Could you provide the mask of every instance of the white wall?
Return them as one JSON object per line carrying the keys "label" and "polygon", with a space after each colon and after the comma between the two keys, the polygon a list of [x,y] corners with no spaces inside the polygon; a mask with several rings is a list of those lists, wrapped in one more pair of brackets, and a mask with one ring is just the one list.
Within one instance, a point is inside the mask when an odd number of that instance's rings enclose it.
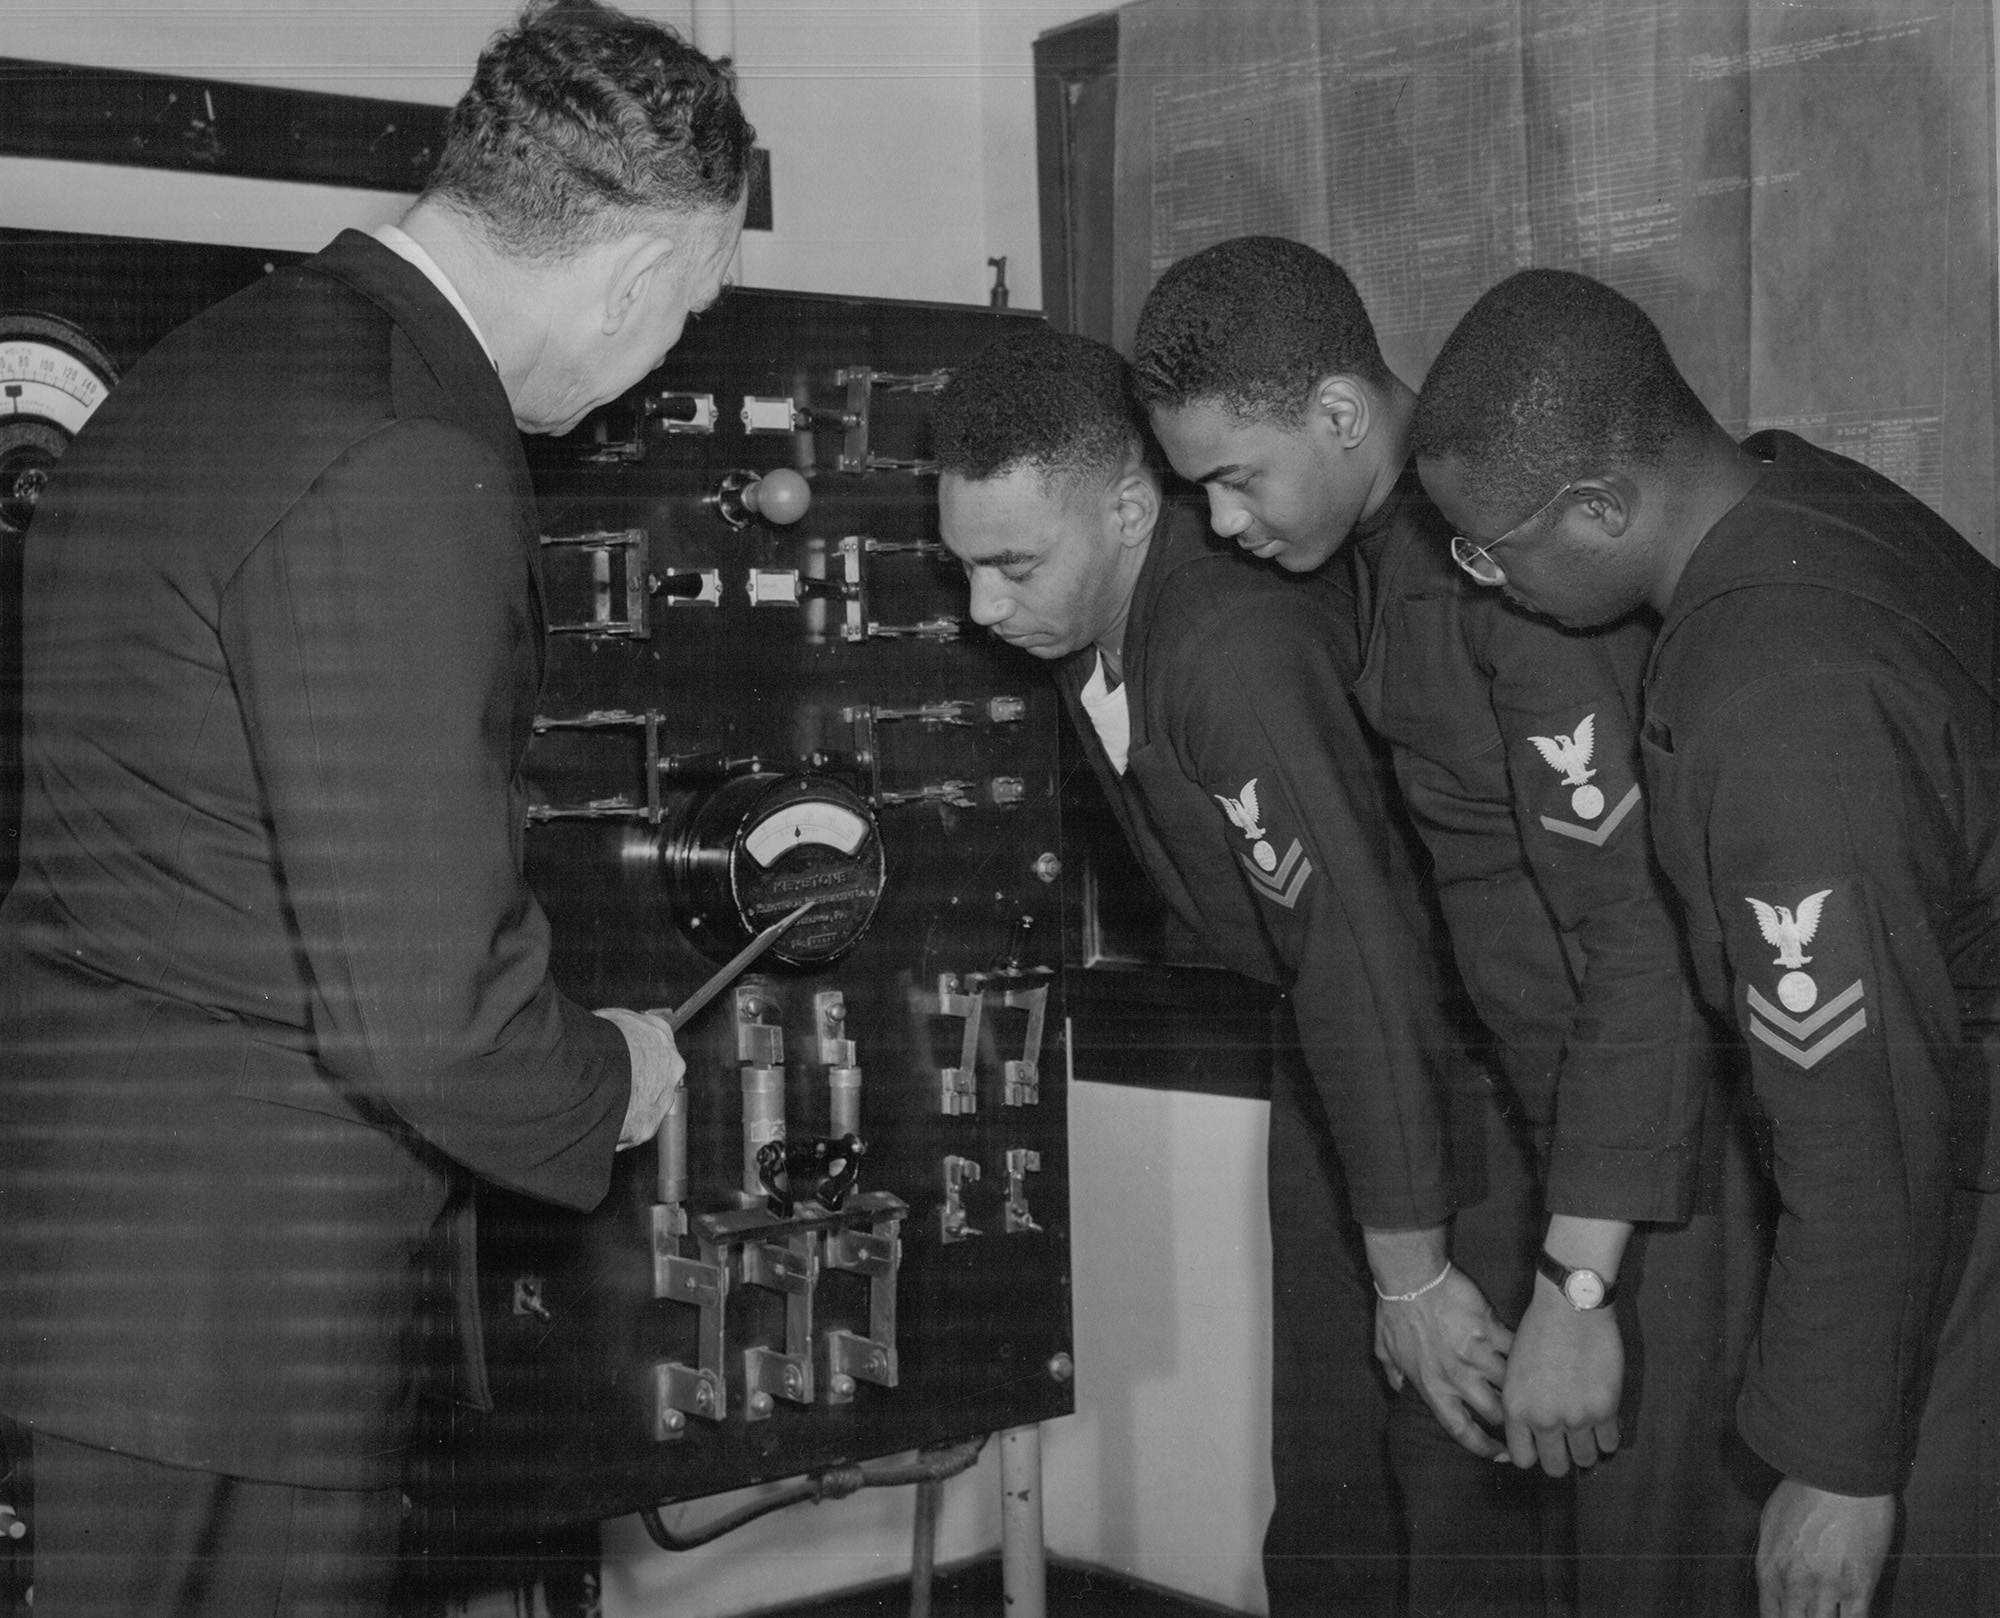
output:
{"label": "white wall", "polygon": [[1045,1531],[1051,1554],[1113,1569],[1241,1611],[1265,1611],[1258,1547],[1270,1508],[1270,1260],[1264,1156],[1269,1109],[1260,1103],[1080,1082],[1073,1086],[1070,1110],[1077,1414],[1044,1426]]}
{"label": "white wall", "polygon": [[[1006,253],[1017,307],[1035,307],[1039,294],[1029,42],[1040,29],[1088,12],[1092,7],[997,0],[735,0],[733,41],[747,111],[773,155],[776,230],[747,234],[739,266],[746,285],[983,303],[991,280],[985,259]],[[206,75],[316,90],[448,104],[458,96],[478,47],[512,12],[504,0],[341,11],[316,0],[8,0],[6,54],[46,60]],[[131,169],[0,158],[0,224],[313,250],[341,228],[395,218],[408,199],[397,195]],[[626,0],[630,9],[687,29],[695,13],[691,0]]]}

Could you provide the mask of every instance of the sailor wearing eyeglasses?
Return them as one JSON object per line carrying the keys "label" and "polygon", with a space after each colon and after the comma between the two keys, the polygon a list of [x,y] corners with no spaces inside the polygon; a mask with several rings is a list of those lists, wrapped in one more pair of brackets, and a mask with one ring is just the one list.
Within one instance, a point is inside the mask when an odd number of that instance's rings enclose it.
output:
{"label": "sailor wearing eyeglasses", "polygon": [[1663,616],[1644,682],[1643,770],[1659,860],[1680,898],[1704,995],[1740,1029],[1769,1129],[1783,1213],[1736,1423],[1749,1448],[1781,1474],[1764,1508],[1757,1569],[1770,1618],[1827,1613],[1992,1614],[2000,1610],[2000,1464],[1993,1404],[2000,1385],[2000,1153],[1994,1118],[2000,1021],[2000,573],[1945,521],[1880,474],[1782,431],[1734,441],[1689,388],[1647,315],[1615,290],[1564,271],[1524,271],[1476,302],[1442,350],[1425,384],[1413,435],[1425,483],[1487,575],[1534,609],[1575,625],[1613,621],[1642,608]]}
{"label": "sailor wearing eyeglasses", "polygon": [[[1136,379],[1158,438],[1176,471],[1206,487],[1215,532],[1294,574],[1355,568],[1366,652],[1355,698],[1392,748],[1402,793],[1426,845],[1460,971],[1536,1152],[1541,1211],[1520,1236],[1521,1274],[1485,1279],[1502,1318],[1519,1321],[1502,1390],[1508,1448],[1516,1465],[1579,1475],[1574,1482],[1576,1609],[1593,1614],[1751,1613],[1757,1501],[1727,1466],[1728,1418],[1766,1248],[1755,1149],[1722,1095],[1710,1034],[1685,978],[1677,929],[1651,865],[1637,755],[1638,692],[1652,627],[1638,620],[1579,636],[1518,610],[1499,593],[1514,535],[1494,527],[1457,539],[1419,481],[1407,449],[1416,396],[1386,366],[1356,289],[1328,258],[1296,242],[1252,237],[1221,243],[1172,267],[1151,293],[1137,327]],[[1531,530],[1561,495],[1520,523]]]}

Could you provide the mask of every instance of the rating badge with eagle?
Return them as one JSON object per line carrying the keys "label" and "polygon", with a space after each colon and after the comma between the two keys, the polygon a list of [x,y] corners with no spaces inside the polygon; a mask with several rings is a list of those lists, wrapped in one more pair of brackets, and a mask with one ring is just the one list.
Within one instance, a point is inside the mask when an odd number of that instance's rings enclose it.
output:
{"label": "rating badge with eagle", "polygon": [[1570,720],[1565,716],[1543,716],[1549,733],[1532,730],[1512,738],[1511,763],[1535,819],[1548,834],[1588,847],[1602,849],[1628,820],[1641,802],[1641,790],[1633,770],[1631,737],[1614,723],[1605,723],[1600,734],[1600,711],[1585,711]]}
{"label": "rating badge with eagle", "polygon": [[1737,1006],[1742,1027],[1754,1050],[1771,1051],[1799,1070],[1810,1071],[1857,1040],[1870,1025],[1865,952],[1861,924],[1848,883],[1834,882],[1774,884],[1763,892],[1743,894],[1741,907],[1724,911],[1723,920],[1737,980]]}
{"label": "rating badge with eagle", "polygon": [[1298,837],[1292,836],[1282,856],[1275,847],[1279,838],[1266,828],[1267,811],[1259,799],[1259,778],[1251,778],[1234,794],[1213,793],[1231,825],[1247,841],[1248,853],[1239,848],[1237,854],[1255,892],[1286,910],[1294,908],[1314,868]]}

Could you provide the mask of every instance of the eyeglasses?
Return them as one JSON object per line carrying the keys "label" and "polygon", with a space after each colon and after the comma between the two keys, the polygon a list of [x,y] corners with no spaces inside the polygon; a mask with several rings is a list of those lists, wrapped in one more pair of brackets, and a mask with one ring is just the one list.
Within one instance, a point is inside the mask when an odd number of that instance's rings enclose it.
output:
{"label": "eyeglasses", "polygon": [[1505,570],[1488,553],[1515,539],[1545,515],[1575,487],[1574,481],[1566,483],[1534,512],[1499,537],[1481,546],[1462,535],[1453,535],[1451,542],[1451,554],[1459,566],[1480,585],[1496,588],[1506,582]]}

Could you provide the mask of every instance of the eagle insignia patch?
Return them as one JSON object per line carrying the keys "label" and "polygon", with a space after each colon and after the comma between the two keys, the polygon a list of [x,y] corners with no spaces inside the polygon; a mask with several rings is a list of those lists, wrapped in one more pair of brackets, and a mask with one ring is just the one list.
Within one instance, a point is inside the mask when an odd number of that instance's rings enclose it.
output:
{"label": "eagle insignia patch", "polygon": [[1235,796],[1212,794],[1232,824],[1252,844],[1249,856],[1237,855],[1256,890],[1284,908],[1293,908],[1313,867],[1296,837],[1282,859],[1277,853],[1264,826],[1257,791],[1259,777],[1249,779]]}
{"label": "eagle insignia patch", "polygon": [[1741,929],[1741,947],[1734,949],[1743,988],[1742,1013],[1746,1035],[1807,1072],[1856,1038],[1868,1027],[1865,981],[1860,974],[1854,919],[1838,904],[1836,886],[1823,886],[1795,897],[1743,896],[1762,944],[1774,953],[1765,964],[1743,921],[1731,921],[1731,931]]}
{"label": "eagle insignia patch", "polygon": [[1556,778],[1539,777],[1542,787],[1536,794],[1539,824],[1551,833],[1602,848],[1640,803],[1641,791],[1627,761],[1613,749],[1606,749],[1613,759],[1608,765],[1597,766],[1596,713],[1588,713],[1578,720],[1570,732],[1527,736],[1526,741]]}

